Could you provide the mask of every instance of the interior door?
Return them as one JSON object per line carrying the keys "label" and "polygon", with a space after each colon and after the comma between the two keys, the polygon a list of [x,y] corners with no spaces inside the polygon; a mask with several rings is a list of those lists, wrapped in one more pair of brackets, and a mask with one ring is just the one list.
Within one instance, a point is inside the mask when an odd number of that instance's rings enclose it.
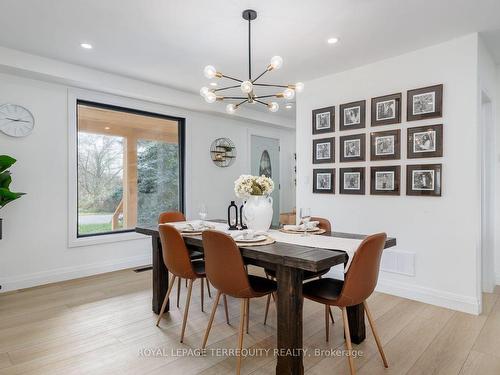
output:
{"label": "interior door", "polygon": [[280,197],[280,185],[279,156],[280,148],[278,139],[264,137],[253,135],[251,137],[251,174],[257,176],[264,175],[271,178],[273,180],[275,187],[274,191],[271,196],[273,200],[273,226],[279,226],[279,221],[280,207],[279,203]]}

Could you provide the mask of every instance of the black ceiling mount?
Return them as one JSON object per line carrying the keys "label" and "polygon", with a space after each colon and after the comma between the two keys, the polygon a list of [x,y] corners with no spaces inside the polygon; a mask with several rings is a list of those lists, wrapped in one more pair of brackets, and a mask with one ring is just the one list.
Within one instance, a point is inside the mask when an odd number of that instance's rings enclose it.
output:
{"label": "black ceiling mount", "polygon": [[243,19],[248,20],[248,21],[255,20],[257,17],[257,13],[255,10],[247,9],[248,10],[244,10],[242,14]]}

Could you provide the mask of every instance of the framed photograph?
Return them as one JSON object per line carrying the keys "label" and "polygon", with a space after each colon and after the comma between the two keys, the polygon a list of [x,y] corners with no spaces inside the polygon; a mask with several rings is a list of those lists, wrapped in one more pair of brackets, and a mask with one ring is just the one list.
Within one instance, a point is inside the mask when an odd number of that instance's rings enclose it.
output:
{"label": "framed photograph", "polygon": [[340,158],[340,162],[365,161],[366,134],[355,134],[357,135],[346,136],[340,137],[340,151],[341,149]]}
{"label": "framed photograph", "polygon": [[377,167],[371,167],[371,171],[370,192],[371,195],[400,195],[400,166],[379,166]]}
{"label": "framed photograph", "polygon": [[358,129],[365,128],[366,108],[366,101],[364,100],[362,101],[353,102],[340,105],[340,114],[339,112],[340,120],[340,131],[347,130]]}
{"label": "framed photograph", "polygon": [[335,106],[330,106],[332,107],[328,107],[320,109],[316,109],[312,111],[312,122],[313,126],[312,130],[312,134],[320,134],[325,133],[334,132],[335,128]]}
{"label": "framed photograph", "polygon": [[335,192],[335,169],[313,169],[313,193],[317,193],[334,194]]}
{"label": "framed photograph", "polygon": [[372,132],[370,136],[370,160],[374,161],[379,160],[395,160],[400,159],[400,155],[401,143],[400,144],[401,135],[400,128],[395,130],[378,132]]}
{"label": "framed photograph", "polygon": [[402,96],[400,92],[396,94],[389,95],[373,98],[371,100],[371,126],[377,126],[393,124],[397,124],[401,122],[401,100]]}
{"label": "framed photograph", "polygon": [[365,167],[361,168],[340,168],[340,175],[339,184],[340,194],[350,194],[365,195]]}
{"label": "framed photograph", "polygon": [[408,136],[407,141],[407,158],[418,158],[441,157],[443,156],[443,127],[442,123],[437,125],[424,126],[408,128],[407,132]]}
{"label": "framed photograph", "polygon": [[407,165],[406,170],[406,194],[413,196],[441,196],[442,165],[443,164],[423,164],[419,165]]}
{"label": "framed photograph", "polygon": [[443,84],[432,86],[407,91],[407,121],[413,121],[438,117],[442,117]]}
{"label": "framed photograph", "polygon": [[335,163],[335,137],[330,138],[314,139],[313,142],[313,164],[330,163]]}

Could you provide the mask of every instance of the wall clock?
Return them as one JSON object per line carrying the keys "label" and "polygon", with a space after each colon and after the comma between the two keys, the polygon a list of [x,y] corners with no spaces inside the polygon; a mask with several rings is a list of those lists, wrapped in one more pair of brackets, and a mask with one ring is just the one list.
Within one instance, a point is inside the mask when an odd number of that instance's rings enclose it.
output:
{"label": "wall clock", "polygon": [[34,118],[31,112],[22,106],[13,104],[5,104],[0,106],[0,131],[7,135],[14,137],[24,137],[30,134],[34,127]]}

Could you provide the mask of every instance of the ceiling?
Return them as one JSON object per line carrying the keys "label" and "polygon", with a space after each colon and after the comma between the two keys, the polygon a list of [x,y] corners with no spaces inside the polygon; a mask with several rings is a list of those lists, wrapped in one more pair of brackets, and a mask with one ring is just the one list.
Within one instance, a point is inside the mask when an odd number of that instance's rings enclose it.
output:
{"label": "ceiling", "polygon": [[[204,65],[212,64],[219,70],[231,76],[245,77],[247,73],[247,25],[241,18],[242,9],[252,8],[258,11],[258,18],[253,23],[253,38],[254,74],[264,69],[273,55],[281,55],[284,59],[282,70],[270,72],[262,81],[275,83],[303,81],[337,72],[444,41],[475,31],[491,32],[500,29],[500,0],[494,0],[285,0],[262,1],[228,0],[207,1],[197,0],[1,0],[0,5],[0,45],[32,53],[197,93],[200,87],[207,84],[202,72]],[[497,49],[494,53],[500,59],[500,33],[487,44]],[[325,41],[331,36],[340,37],[339,43],[330,46]],[[80,48],[80,42],[87,42],[95,46],[91,51]],[[293,111],[282,110],[281,114],[290,115]]]}

